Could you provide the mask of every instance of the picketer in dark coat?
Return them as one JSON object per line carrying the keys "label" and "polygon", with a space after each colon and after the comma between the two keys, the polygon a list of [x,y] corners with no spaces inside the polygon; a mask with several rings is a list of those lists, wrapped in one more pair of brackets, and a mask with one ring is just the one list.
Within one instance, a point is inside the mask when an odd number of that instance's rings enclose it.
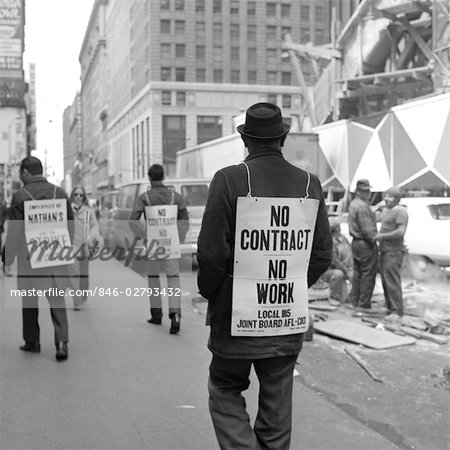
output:
{"label": "picketer in dark coat", "polygon": [[[34,200],[67,199],[66,194],[64,190],[48,182],[42,174],[42,165],[39,159],[32,157],[28,157],[21,161],[20,174],[24,186],[13,195],[10,211],[9,224],[5,247],[5,265],[10,266],[17,256],[17,288],[27,295],[22,295],[23,337],[26,345],[20,346],[21,350],[38,353],[40,351],[38,315],[38,295],[32,293],[31,289],[42,290],[57,289],[53,291],[47,291],[46,296],[50,304],[52,320],[55,330],[55,344],[57,348],[56,356],[58,360],[67,359],[68,327],[64,295],[54,295],[71,286],[71,279],[68,265],[63,265],[32,269],[26,244],[24,222],[24,202]],[[73,212],[68,200],[67,201],[67,219],[70,237],[73,237]]]}
{"label": "picketer in dark coat", "polygon": [[[219,170],[214,176],[210,188],[198,242],[198,290],[208,301],[208,314],[210,329],[208,347],[213,354],[209,377],[210,410],[218,440],[221,448],[257,448],[257,441],[265,448],[289,448],[291,424],[292,376],[296,358],[302,347],[303,333],[272,336],[252,337],[231,336],[232,321],[237,199],[248,195],[250,189],[253,197],[308,198],[317,200],[318,208],[315,224],[312,248],[306,276],[308,287],[315,283],[331,262],[332,239],[320,182],[318,178],[291,164],[284,159],[281,149],[289,127],[282,123],[281,112],[276,105],[261,103],[248,108],[245,126],[237,127],[250,153],[244,163]],[[259,413],[252,430],[240,393],[249,386],[248,374],[253,363],[260,383]]]}

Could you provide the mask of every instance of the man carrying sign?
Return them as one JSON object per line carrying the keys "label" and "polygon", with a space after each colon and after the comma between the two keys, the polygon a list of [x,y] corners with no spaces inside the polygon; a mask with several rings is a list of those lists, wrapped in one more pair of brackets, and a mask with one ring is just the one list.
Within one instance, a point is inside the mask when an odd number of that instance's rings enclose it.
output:
{"label": "man carrying sign", "polygon": [[[167,277],[169,310],[169,316],[171,320],[170,334],[177,334],[180,329],[181,307],[181,296],[179,276],[179,249],[174,249],[174,240],[179,244],[184,241],[189,225],[187,209],[180,194],[175,192],[163,184],[164,176],[164,168],[157,163],[148,168],[148,174],[151,185],[149,190],[138,197],[137,204],[130,217],[130,227],[138,238],[147,238],[147,242],[149,258],[148,267],[148,285],[151,290],[150,296],[150,308],[151,318],[147,321],[152,324],[162,324],[162,306],[161,293],[166,291],[160,290],[160,270],[165,271]],[[145,227],[138,221],[143,213],[147,222]],[[174,239],[170,239],[174,232],[179,233]]]}
{"label": "man carrying sign", "polygon": [[[52,223],[53,219],[59,220],[60,212],[55,215],[41,210],[37,214],[28,213],[33,217],[25,217],[26,203],[33,202],[36,206],[43,205],[47,207],[48,200],[55,199],[60,199],[64,207],[65,223],[65,230],[70,237],[60,245],[70,244],[70,240],[73,236],[73,212],[65,192],[60,188],[48,182],[43,176],[43,169],[41,161],[37,158],[29,156],[23,159],[20,165],[19,174],[24,186],[13,195],[11,204],[8,230],[5,248],[5,265],[10,267],[17,255],[17,288],[26,294],[22,296],[23,339],[26,343],[19,348],[25,352],[40,353],[40,332],[38,320],[38,296],[35,291],[44,291],[50,305],[51,316],[55,332],[56,358],[59,362],[68,358],[68,326],[65,302],[65,289],[71,286],[69,269],[67,264],[61,264],[61,260],[55,258],[53,266],[51,261],[46,261],[44,265],[39,266],[41,252],[39,247],[32,255],[26,241],[25,219],[35,223]],[[38,256],[37,268],[33,268],[33,263]]]}
{"label": "man carrying sign", "polygon": [[[315,283],[331,262],[332,240],[320,182],[317,177],[288,163],[280,152],[290,127],[283,123],[280,109],[271,103],[257,103],[247,110],[245,124],[237,127],[250,154],[242,164],[221,169],[213,176],[198,242],[198,285],[201,295],[208,300],[208,317],[211,328],[208,347],[213,354],[210,369],[209,384],[209,406],[217,438],[222,449],[245,448],[260,448],[286,449],[290,446],[293,376],[293,371],[308,325],[308,287]],[[254,427],[250,426],[242,393],[248,388],[250,371],[252,364],[260,383],[259,408]]]}

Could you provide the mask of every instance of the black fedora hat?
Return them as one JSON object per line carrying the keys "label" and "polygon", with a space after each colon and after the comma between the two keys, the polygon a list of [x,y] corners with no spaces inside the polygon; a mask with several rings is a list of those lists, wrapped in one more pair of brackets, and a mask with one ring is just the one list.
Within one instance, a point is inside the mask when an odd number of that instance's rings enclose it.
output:
{"label": "black fedora hat", "polygon": [[237,127],[237,131],[242,135],[252,138],[259,139],[273,139],[280,138],[289,132],[290,127],[282,121],[282,116],[280,108],[274,104],[262,102],[253,105],[248,108],[246,112],[246,119],[244,124]]}

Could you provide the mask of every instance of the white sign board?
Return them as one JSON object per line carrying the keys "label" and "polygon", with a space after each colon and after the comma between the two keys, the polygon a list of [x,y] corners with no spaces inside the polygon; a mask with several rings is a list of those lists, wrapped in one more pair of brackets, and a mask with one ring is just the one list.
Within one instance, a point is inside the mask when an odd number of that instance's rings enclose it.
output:
{"label": "white sign board", "polygon": [[307,272],[313,239],[319,201],[314,199],[276,198],[257,198],[239,197],[237,203],[235,253],[233,283],[232,335],[257,337],[294,334],[306,332],[309,324],[308,305]]}
{"label": "white sign board", "polygon": [[145,206],[146,224],[146,234],[148,249],[146,256],[151,259],[152,257],[156,259],[177,259],[181,257],[181,253],[179,236],[177,224],[178,209],[178,205],[158,205],[154,206]]}
{"label": "white sign board", "polygon": [[24,213],[25,235],[31,265],[32,269],[65,265],[71,264],[75,261],[70,256],[66,258],[67,252],[61,252],[62,248],[71,249],[72,246],[68,229],[67,212],[67,199],[50,199],[48,200],[36,200],[24,202]]}

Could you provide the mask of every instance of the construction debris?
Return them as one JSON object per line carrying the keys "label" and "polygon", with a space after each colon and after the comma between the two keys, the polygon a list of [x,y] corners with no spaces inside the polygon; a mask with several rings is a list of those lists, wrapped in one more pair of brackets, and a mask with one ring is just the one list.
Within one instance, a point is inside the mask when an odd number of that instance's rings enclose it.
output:
{"label": "construction debris", "polygon": [[366,364],[356,352],[348,348],[345,348],[345,352],[355,360],[364,370],[373,380],[379,382],[383,382],[383,380],[375,375],[371,371]]}

